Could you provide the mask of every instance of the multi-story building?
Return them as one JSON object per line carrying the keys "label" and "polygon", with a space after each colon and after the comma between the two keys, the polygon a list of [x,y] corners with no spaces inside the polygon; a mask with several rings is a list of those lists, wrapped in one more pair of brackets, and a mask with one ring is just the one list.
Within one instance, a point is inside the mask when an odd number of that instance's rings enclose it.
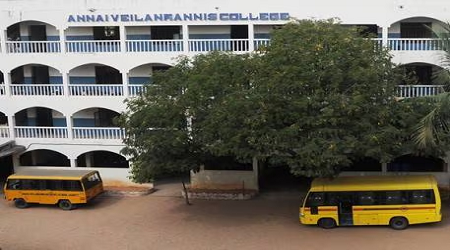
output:
{"label": "multi-story building", "polygon": [[[448,21],[450,10],[443,0],[420,1],[416,0],[389,0],[367,1],[348,0],[334,1],[326,0],[306,1],[284,0],[273,1],[203,0],[70,0],[0,0],[0,146],[0,172],[4,175],[22,167],[39,167],[98,168],[105,179],[127,181],[129,162],[121,154],[123,130],[114,126],[112,120],[127,108],[123,101],[139,94],[152,80],[152,72],[166,69],[175,63],[175,58],[180,55],[193,55],[214,50],[250,53],[260,46],[270,44],[270,31],[294,18],[300,19],[313,18],[318,19],[339,18],[343,25],[355,25],[364,27],[366,32],[374,34],[374,43],[390,48],[395,62],[416,73],[418,82],[407,85],[398,84],[398,97],[412,97],[439,93],[442,89],[440,84],[432,81],[432,73],[442,67],[442,52],[439,41],[428,27],[438,30],[440,25]],[[423,170],[416,164],[420,160],[413,158],[401,158],[395,163],[373,167],[372,171],[433,171],[442,179],[447,178],[447,159],[421,159],[422,163],[433,166]]]}

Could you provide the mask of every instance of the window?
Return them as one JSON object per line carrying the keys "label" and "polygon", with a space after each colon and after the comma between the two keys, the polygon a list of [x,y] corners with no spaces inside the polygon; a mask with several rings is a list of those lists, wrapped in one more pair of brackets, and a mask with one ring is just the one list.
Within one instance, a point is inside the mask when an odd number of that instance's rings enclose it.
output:
{"label": "window", "polygon": [[95,173],[83,179],[83,183],[85,188],[85,190],[87,190],[97,185],[97,184],[101,183],[101,179],[98,173]]}
{"label": "window", "polygon": [[181,27],[179,26],[151,26],[150,31],[152,40],[166,40],[181,39],[181,34],[180,36],[181,31]]}
{"label": "window", "polygon": [[117,26],[104,26],[102,27],[93,27],[94,39],[95,40],[120,40],[119,27]]}
{"label": "window", "polygon": [[385,194],[384,204],[389,205],[396,205],[405,204],[407,203],[407,199],[403,191],[387,191]]}
{"label": "window", "polygon": [[46,183],[46,187],[48,190],[61,191],[82,191],[82,189],[80,181],[72,180],[47,180]]}
{"label": "window", "polygon": [[426,22],[422,23],[416,22],[418,23],[402,23],[400,24],[401,34],[401,38],[433,38],[433,34],[431,28],[432,27],[432,23],[430,22]]}
{"label": "window", "polygon": [[21,190],[22,188],[21,180],[18,180],[12,179],[8,181],[7,185],[7,189],[10,190]]}
{"label": "window", "polygon": [[377,204],[377,201],[375,192],[359,192],[357,196],[358,197],[357,201],[357,205],[373,205]]}
{"label": "window", "polygon": [[435,199],[433,190],[414,190],[412,191],[408,191],[409,195],[409,203],[412,204],[431,204],[435,203]]}
{"label": "window", "polygon": [[316,193],[310,193],[306,202],[306,207],[319,206],[323,206],[324,204],[324,193],[314,192]]}

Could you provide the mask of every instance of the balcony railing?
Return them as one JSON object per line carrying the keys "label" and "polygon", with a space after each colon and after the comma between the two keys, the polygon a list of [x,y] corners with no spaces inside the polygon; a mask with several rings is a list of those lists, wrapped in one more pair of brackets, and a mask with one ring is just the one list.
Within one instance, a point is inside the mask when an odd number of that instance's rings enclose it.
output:
{"label": "balcony railing", "polygon": [[422,38],[389,38],[388,41],[388,46],[391,50],[398,51],[428,51],[441,50],[442,48],[442,42],[440,39]]}
{"label": "balcony railing", "polygon": [[[251,39],[189,39],[187,48],[186,49],[183,40],[125,40],[125,47],[127,52],[180,52],[185,51],[194,52],[223,51],[248,52],[250,49],[249,44]],[[121,52],[121,40],[70,40],[66,42],[66,51],[70,53],[88,53]],[[391,50],[398,51],[433,51],[442,49],[442,43],[440,39],[428,38],[388,38],[388,46]],[[6,53],[60,53],[62,45],[60,41],[6,41]],[[253,46],[255,50],[262,46],[266,46],[270,44],[270,39],[253,39]],[[382,38],[375,38],[376,46],[382,46]]]}
{"label": "balcony railing", "polygon": [[225,51],[244,52],[249,51],[249,39],[189,39],[189,51],[196,52],[219,51]]}
{"label": "balcony railing", "polygon": [[70,95],[75,96],[122,96],[123,94],[123,85],[119,84],[113,84],[115,85],[109,84],[71,84],[73,85],[69,85],[69,87]]}
{"label": "balcony railing", "polygon": [[14,127],[15,135],[18,138],[68,138],[67,128],[63,127],[39,127],[19,126]]}
{"label": "balcony railing", "polygon": [[7,94],[6,93],[6,89],[5,84],[0,84],[0,96],[3,95]]}
{"label": "balcony railing", "polygon": [[119,140],[117,139],[122,139],[125,137],[125,133],[124,129],[120,128],[108,127],[109,128],[103,127],[76,127],[78,128],[73,128],[73,135],[74,139],[114,139]]}
{"label": "balcony railing", "polygon": [[4,126],[0,126],[0,138],[8,138],[10,137],[9,132],[9,128]]}
{"label": "balcony railing", "polygon": [[259,48],[264,46],[265,47],[269,46],[270,42],[270,39],[254,39],[254,46],[255,50],[259,49]]}
{"label": "balcony railing", "polygon": [[120,40],[91,40],[89,41],[66,41],[67,51],[67,52],[78,53],[92,53],[115,52],[120,52]]}
{"label": "balcony railing", "polygon": [[183,41],[181,40],[127,40],[126,42],[126,46],[127,52],[178,52],[183,51]]}
{"label": "balcony railing", "polygon": [[55,95],[59,96],[64,95],[64,89],[62,85],[63,84],[11,84],[11,94],[14,95],[36,96],[55,96]]}
{"label": "balcony railing", "polygon": [[61,52],[61,45],[60,41],[7,41],[6,44],[6,49],[7,53],[57,53]]}
{"label": "balcony railing", "polygon": [[140,94],[145,92],[147,86],[146,86],[142,84],[133,84],[128,86],[129,92],[129,96],[136,96],[140,95]]}
{"label": "balcony railing", "polygon": [[399,85],[397,89],[397,96],[403,98],[419,97],[430,96],[436,95],[444,92],[443,85]]}

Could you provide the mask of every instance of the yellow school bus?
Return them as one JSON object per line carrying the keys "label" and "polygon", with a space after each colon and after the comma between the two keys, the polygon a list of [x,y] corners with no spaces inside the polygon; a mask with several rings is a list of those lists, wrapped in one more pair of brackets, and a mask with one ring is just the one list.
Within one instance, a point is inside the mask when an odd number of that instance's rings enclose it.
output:
{"label": "yellow school bus", "polygon": [[86,170],[56,170],[31,169],[19,172],[8,177],[4,187],[4,193],[6,201],[14,201],[16,208],[27,208],[31,203],[46,204],[57,204],[62,210],[70,210],[76,207],[76,205],[86,203],[93,198],[103,192],[103,186],[101,178],[98,171]]}
{"label": "yellow school bus", "polygon": [[441,221],[441,201],[436,180],[433,176],[367,176],[365,177],[338,177],[334,179],[327,179],[319,178],[314,180],[300,210],[300,220],[301,224],[317,225],[326,229],[338,226],[369,225],[388,225],[394,229],[400,230],[406,228],[411,224],[437,222]]}

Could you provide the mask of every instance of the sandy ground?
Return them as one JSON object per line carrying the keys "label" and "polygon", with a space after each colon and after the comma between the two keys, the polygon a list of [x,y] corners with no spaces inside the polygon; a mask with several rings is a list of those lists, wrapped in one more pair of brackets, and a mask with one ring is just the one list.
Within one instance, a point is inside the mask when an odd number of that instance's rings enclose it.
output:
{"label": "sandy ground", "polygon": [[92,203],[72,211],[63,211],[54,206],[34,206],[23,210],[17,209],[10,203],[0,200],[0,248],[4,250],[101,249],[175,249],[185,250],[194,249],[198,250],[223,249],[304,249],[308,250],[321,249],[374,249],[378,250],[399,249],[417,250],[430,249],[437,250],[450,248],[449,238],[450,232],[450,204],[445,204],[445,216],[442,223],[413,226],[403,231],[396,231],[383,226],[337,228],[332,230],[324,230],[317,227],[300,225],[297,219],[299,201],[296,194],[288,193],[268,193],[249,201],[208,201],[194,200],[192,206],[185,205],[183,199],[178,196],[178,185],[176,190],[162,190],[146,196],[136,197],[100,197]]}

